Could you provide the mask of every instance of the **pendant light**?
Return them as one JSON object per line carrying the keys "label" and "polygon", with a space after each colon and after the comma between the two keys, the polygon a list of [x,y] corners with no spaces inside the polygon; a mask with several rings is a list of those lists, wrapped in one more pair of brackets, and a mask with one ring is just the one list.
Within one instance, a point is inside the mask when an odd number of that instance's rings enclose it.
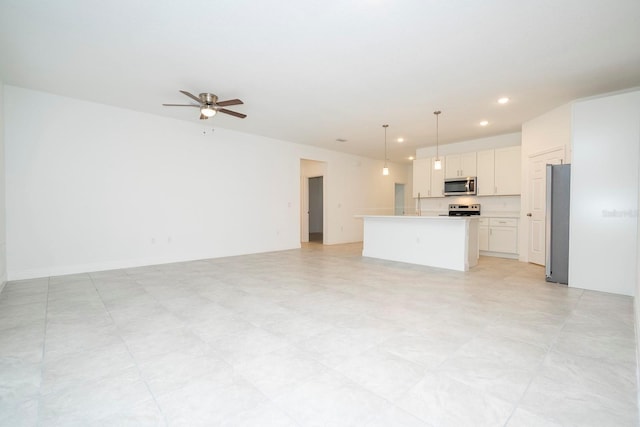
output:
{"label": "pendant light", "polygon": [[385,135],[384,139],[385,145],[385,160],[382,174],[385,176],[389,175],[389,169],[387,166],[387,129],[389,125],[388,124],[384,124],[383,126]]}
{"label": "pendant light", "polygon": [[440,114],[442,113],[439,110],[434,112],[434,114],[436,117],[436,157],[434,163],[434,169],[437,170],[441,170],[442,168],[442,164],[440,159],[439,158],[439,154],[438,150],[439,146],[439,123],[438,119]]}

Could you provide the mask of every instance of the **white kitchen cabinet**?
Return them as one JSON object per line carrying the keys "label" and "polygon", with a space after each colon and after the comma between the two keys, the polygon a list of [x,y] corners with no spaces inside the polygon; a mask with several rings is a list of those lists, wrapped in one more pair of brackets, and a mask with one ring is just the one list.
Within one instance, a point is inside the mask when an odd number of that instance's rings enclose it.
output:
{"label": "white kitchen cabinet", "polygon": [[440,170],[435,169],[434,165],[436,158],[431,158],[431,188],[430,197],[444,197],[444,180],[446,164],[446,161],[444,157],[440,157],[441,162],[442,166]]}
{"label": "white kitchen cabinet", "polygon": [[489,251],[489,218],[479,218],[479,251]]}
{"label": "white kitchen cabinet", "polygon": [[518,253],[518,218],[499,218],[495,217],[487,218],[480,218],[479,229],[479,250],[486,252],[484,255],[488,255],[511,258],[516,258]]}
{"label": "white kitchen cabinet", "polygon": [[422,198],[429,197],[431,192],[431,158],[420,158],[413,160],[413,198],[421,197]]}
{"label": "white kitchen cabinet", "polygon": [[470,177],[476,176],[476,152],[468,152],[470,153],[456,154],[446,156],[446,162],[445,178]]}
{"label": "white kitchen cabinet", "polygon": [[444,169],[446,163],[444,157],[440,157],[442,167],[440,170],[436,170],[434,166],[436,158],[421,158],[413,160],[413,198],[418,198],[418,192],[421,198],[434,197],[444,197]]}
{"label": "white kitchen cabinet", "polygon": [[521,191],[521,169],[520,146],[516,146],[498,149],[481,151],[477,153],[477,196],[496,195],[519,195]]}
{"label": "white kitchen cabinet", "polygon": [[476,183],[477,193],[478,196],[493,195],[495,194],[495,150],[488,150],[477,152],[477,179]]}
{"label": "white kitchen cabinet", "polygon": [[521,192],[521,150],[520,146],[515,146],[495,150],[495,186],[497,195],[519,195]]}

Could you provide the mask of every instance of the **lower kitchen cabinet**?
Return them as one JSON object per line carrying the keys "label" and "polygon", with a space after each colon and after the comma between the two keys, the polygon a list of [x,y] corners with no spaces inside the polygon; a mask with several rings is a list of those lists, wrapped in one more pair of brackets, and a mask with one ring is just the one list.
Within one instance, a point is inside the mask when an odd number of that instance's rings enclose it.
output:
{"label": "lower kitchen cabinet", "polygon": [[482,217],[479,221],[479,249],[486,255],[512,258],[516,258],[518,254],[518,218],[513,218]]}

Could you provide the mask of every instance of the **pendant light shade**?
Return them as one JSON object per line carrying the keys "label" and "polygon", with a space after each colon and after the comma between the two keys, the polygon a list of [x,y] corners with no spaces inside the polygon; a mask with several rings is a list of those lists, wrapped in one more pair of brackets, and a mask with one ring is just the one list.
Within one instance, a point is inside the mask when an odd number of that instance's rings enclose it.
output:
{"label": "pendant light shade", "polygon": [[382,173],[385,177],[389,175],[389,169],[387,165],[387,129],[389,125],[388,124],[384,124],[383,126],[384,130],[384,140],[385,154],[384,152],[385,158],[384,165]]}
{"label": "pendant light shade", "polygon": [[434,112],[434,114],[436,117],[436,157],[434,161],[434,169],[437,170],[441,170],[442,168],[442,164],[440,159],[439,158],[439,151],[438,153],[439,145],[439,115],[442,113],[439,110]]}

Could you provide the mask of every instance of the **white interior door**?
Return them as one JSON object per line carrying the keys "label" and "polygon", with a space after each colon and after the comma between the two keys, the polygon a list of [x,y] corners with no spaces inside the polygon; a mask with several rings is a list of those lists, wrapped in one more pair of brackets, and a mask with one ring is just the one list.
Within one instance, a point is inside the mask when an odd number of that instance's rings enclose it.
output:
{"label": "white interior door", "polygon": [[564,157],[564,147],[552,150],[529,157],[528,164],[529,175],[528,179],[529,195],[527,216],[529,221],[528,228],[529,239],[528,256],[529,262],[545,266],[546,244],[545,236],[546,231],[546,164],[559,164],[563,163]]}

